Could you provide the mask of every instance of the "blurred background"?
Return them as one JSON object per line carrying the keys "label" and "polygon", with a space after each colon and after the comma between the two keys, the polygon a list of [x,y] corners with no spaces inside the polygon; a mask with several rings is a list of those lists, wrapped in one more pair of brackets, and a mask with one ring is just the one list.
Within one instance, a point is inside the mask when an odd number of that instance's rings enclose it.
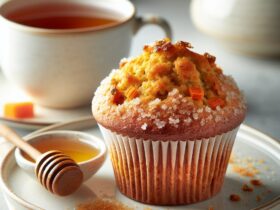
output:
{"label": "blurred background", "polygon": [[[280,143],[280,4],[279,0],[171,0],[131,0],[135,5],[137,9],[137,15],[150,14],[155,14],[164,18],[168,21],[172,28],[174,42],[181,40],[189,42],[193,45],[195,51],[201,53],[207,52],[216,57],[216,62],[224,71],[224,73],[233,77],[244,94],[247,101],[248,111],[246,119],[244,123],[265,133],[272,137],[276,138]],[[152,25],[147,25],[138,32],[133,39],[130,56],[135,56],[141,54],[143,45],[161,39],[165,36],[163,31],[160,27]],[[67,112],[60,115],[61,109],[55,112],[51,112],[56,116],[63,116],[63,120],[66,120],[65,116],[69,115]],[[2,198],[0,196],[0,209],[5,209],[6,207]],[[19,129],[21,135],[26,135],[31,130]],[[5,90],[2,85],[2,92],[9,96],[10,92]],[[91,116],[91,110],[87,107],[85,113]],[[81,112],[78,110],[77,115],[74,111],[74,117],[80,116]],[[4,83],[0,76],[0,86]],[[5,97],[0,94],[0,102]],[[0,4],[6,1],[7,0],[0,0]],[[111,0],[114,1],[127,1],[125,0]],[[3,150],[3,143],[0,148]]]}
{"label": "blurred background", "polygon": [[[169,22],[173,30],[174,37],[174,41],[183,40],[190,42],[194,46],[194,50],[201,53],[208,52],[217,58],[216,63],[220,65],[226,74],[232,75],[237,82],[239,86],[244,92],[248,106],[248,112],[245,123],[264,132],[273,137],[280,139],[280,21],[280,5],[278,0],[249,0],[245,1],[233,0],[229,0],[225,1],[221,0],[175,0],[171,1],[165,0],[134,0],[137,10],[138,15],[150,13],[165,17]],[[144,44],[149,43],[164,36],[163,32],[159,27],[153,26],[147,26],[139,31],[133,41],[131,57],[140,53]]]}
{"label": "blurred background", "polygon": [[[131,0],[136,6],[138,15],[145,14],[156,14],[165,18],[170,24],[173,30],[173,41],[181,40],[188,41],[194,46],[194,50],[201,53],[207,52],[216,56],[218,65],[220,65],[226,74],[232,75],[237,82],[239,86],[244,92],[248,105],[248,112],[245,123],[262,131],[273,137],[280,139],[280,28],[280,5],[278,0],[248,0],[244,1],[240,0],[171,0]],[[162,29],[156,26],[148,25],[139,31],[134,38],[130,54],[130,56],[138,55],[142,50],[142,46],[155,40],[160,39],[164,36]],[[1,3],[6,0],[0,0]]]}

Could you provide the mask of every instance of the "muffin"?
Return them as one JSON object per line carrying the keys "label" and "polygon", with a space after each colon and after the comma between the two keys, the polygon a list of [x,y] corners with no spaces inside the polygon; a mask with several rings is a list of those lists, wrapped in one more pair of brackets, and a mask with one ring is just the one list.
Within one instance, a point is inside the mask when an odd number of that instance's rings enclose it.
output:
{"label": "muffin", "polygon": [[207,53],[201,55],[190,50],[191,44],[182,41],[172,44],[169,39],[165,39],[143,47],[143,54],[131,59],[122,59],[118,69],[113,70],[109,76],[102,81],[94,96],[92,103],[92,111],[109,149],[117,185],[121,193],[132,199],[145,203],[160,205],[174,205],[195,203],[212,197],[221,190],[230,155],[238,128],[245,118],[246,108],[242,94],[232,78],[224,75],[220,67],[215,64],[215,57]]}

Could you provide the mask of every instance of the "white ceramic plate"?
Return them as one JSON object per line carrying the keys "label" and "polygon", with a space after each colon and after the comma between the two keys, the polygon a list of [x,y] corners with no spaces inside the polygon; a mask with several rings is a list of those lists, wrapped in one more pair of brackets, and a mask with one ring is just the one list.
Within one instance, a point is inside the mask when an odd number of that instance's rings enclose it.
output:
{"label": "white ceramic plate", "polygon": [[[19,210],[26,209],[42,209],[53,210],[74,209],[75,205],[89,199],[99,196],[103,197],[104,195],[115,198],[133,208],[138,209],[144,209],[148,207],[154,210],[164,209],[173,210],[184,210],[188,209],[203,210],[213,207],[216,210],[220,210],[225,209],[229,210],[236,209],[242,210],[253,209],[280,209],[280,183],[279,179],[280,175],[280,144],[276,141],[265,135],[249,127],[242,125],[238,134],[236,142],[234,146],[234,154],[240,159],[246,158],[255,162],[256,167],[260,172],[256,178],[263,180],[264,186],[254,188],[254,192],[243,192],[241,189],[242,183],[249,183],[249,178],[240,176],[232,171],[232,165],[228,168],[224,186],[221,192],[216,196],[206,201],[192,205],[171,207],[148,206],[131,200],[122,195],[116,188],[112,168],[108,157],[103,166],[97,174],[84,184],[82,188],[76,193],[70,196],[63,198],[57,197],[52,195],[45,190],[35,181],[23,172],[16,164],[12,150],[5,155],[1,169],[1,178],[0,180],[5,198],[10,208]],[[86,121],[57,125],[43,130],[68,129],[77,129],[79,124],[91,123],[92,119]],[[100,136],[100,133],[97,127],[92,127],[88,129],[81,129],[85,132]],[[229,195],[233,193],[239,194],[242,200],[238,202],[229,201]],[[256,201],[256,195],[261,195],[261,201]],[[267,192],[268,188],[270,192]]]}
{"label": "white ceramic plate", "polygon": [[51,109],[35,105],[35,118],[19,119],[12,119],[4,117],[3,112],[3,108],[5,103],[10,102],[31,101],[22,91],[7,81],[0,70],[0,121],[2,121],[13,126],[28,129],[36,129],[56,123],[66,122],[70,120],[75,120],[82,117],[91,116],[91,110],[90,106],[83,107],[74,109]]}

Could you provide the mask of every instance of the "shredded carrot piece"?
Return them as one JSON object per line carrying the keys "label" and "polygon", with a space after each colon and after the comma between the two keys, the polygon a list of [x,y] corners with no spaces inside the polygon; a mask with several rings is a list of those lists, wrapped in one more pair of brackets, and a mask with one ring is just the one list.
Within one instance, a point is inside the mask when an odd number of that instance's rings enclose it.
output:
{"label": "shredded carrot piece", "polygon": [[128,83],[131,84],[138,84],[140,82],[139,79],[136,79],[138,78],[130,74],[127,74],[126,77]]}
{"label": "shredded carrot piece", "polygon": [[127,94],[127,98],[131,100],[135,98],[139,95],[139,93],[137,89],[138,88],[132,87],[130,87],[127,91],[126,96]]}
{"label": "shredded carrot piece", "polygon": [[225,101],[223,99],[219,98],[212,98],[208,99],[208,105],[213,109],[217,109],[215,108],[219,106],[221,107],[225,106]]}
{"label": "shredded carrot piece", "polygon": [[10,118],[30,118],[34,117],[34,107],[32,102],[19,102],[17,103],[8,103],[4,105],[4,116]]}
{"label": "shredded carrot piece", "polygon": [[191,96],[193,100],[202,100],[202,99],[204,96],[204,92],[202,88],[198,87],[190,87],[189,90],[190,96]]}

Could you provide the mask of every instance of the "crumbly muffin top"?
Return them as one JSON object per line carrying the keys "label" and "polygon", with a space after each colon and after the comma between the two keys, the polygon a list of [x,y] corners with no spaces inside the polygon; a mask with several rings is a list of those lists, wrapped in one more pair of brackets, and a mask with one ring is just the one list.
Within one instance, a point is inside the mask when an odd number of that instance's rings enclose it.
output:
{"label": "crumbly muffin top", "polygon": [[120,63],[120,71],[117,71],[112,77],[112,87],[113,103],[117,105],[127,101],[129,101],[139,97],[142,103],[148,103],[156,99],[164,100],[173,89],[177,89],[182,96],[187,98],[195,103],[196,106],[208,105],[213,109],[219,106],[224,106],[226,102],[225,97],[225,93],[221,90],[222,82],[219,76],[222,74],[222,70],[215,65],[215,57],[207,53],[202,56],[191,51],[187,48],[191,48],[190,44],[186,42],[178,42],[173,45],[168,39],[157,41],[154,45],[144,47],[144,51],[142,55],[130,60],[123,59]]}
{"label": "crumbly muffin top", "polygon": [[[189,135],[194,138],[201,138],[230,130],[239,125],[244,118],[246,109],[242,95],[232,78],[227,76],[223,75],[222,70],[215,63],[215,57],[206,52],[203,56],[190,50],[191,46],[189,43],[181,41],[173,44],[167,39],[155,42],[154,44],[144,46],[142,54],[136,58],[128,59],[122,59],[118,69],[113,71],[101,84],[97,90],[92,104],[93,110],[93,114],[100,124],[115,131],[128,135],[136,134],[142,137],[146,134],[150,137],[154,135],[156,138],[164,134],[170,137],[179,130],[186,133],[200,130],[201,128],[212,127],[214,123],[217,128],[213,134],[212,131]],[[217,125],[219,121],[222,127],[227,127],[221,129]]]}

